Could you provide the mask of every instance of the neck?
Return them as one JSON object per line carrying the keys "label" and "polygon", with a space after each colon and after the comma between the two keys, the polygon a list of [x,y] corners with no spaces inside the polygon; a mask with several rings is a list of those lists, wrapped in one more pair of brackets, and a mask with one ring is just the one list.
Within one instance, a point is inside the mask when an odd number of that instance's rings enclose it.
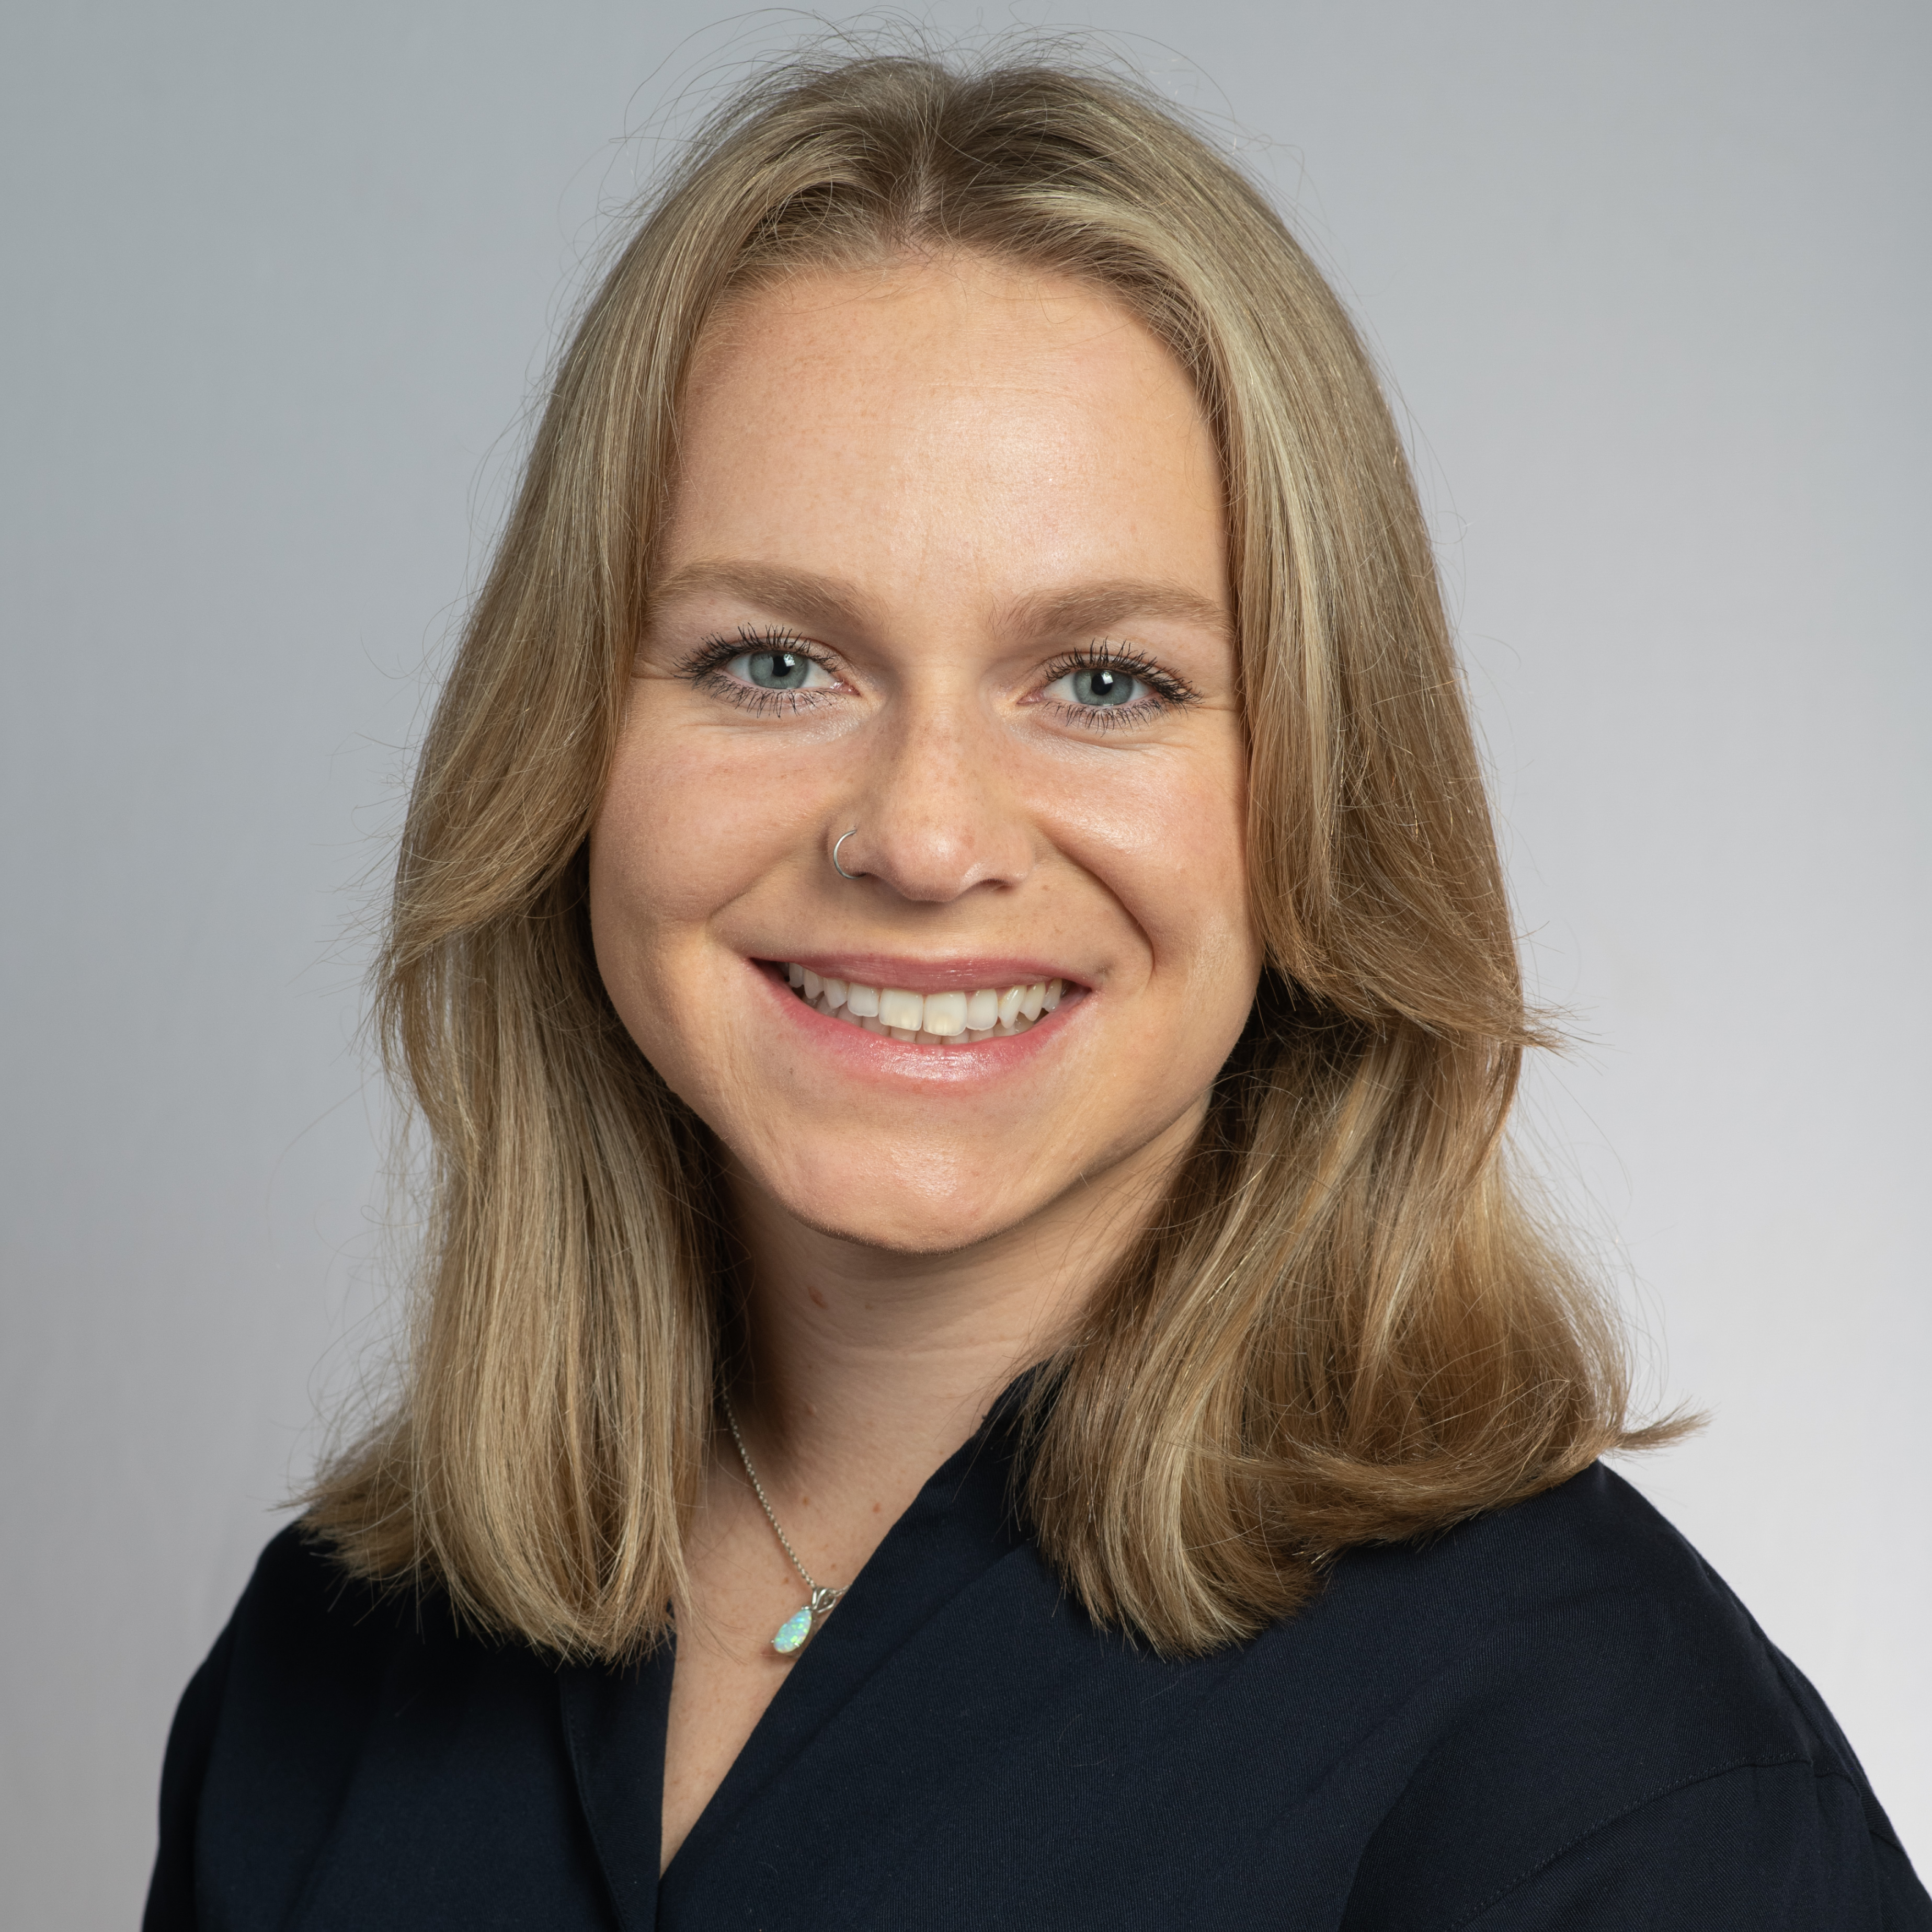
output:
{"label": "neck", "polygon": [[1162,1183],[1198,1128],[1192,1114],[1100,1178],[1003,1233],[953,1252],[910,1255],[866,1246],[805,1226],[736,1172],[729,1177],[746,1266],[746,1366],[733,1387],[740,1421],[776,1507],[810,1496],[814,1516],[889,1509],[888,1523],[938,1466],[972,1436],[998,1394],[1021,1371],[1048,1356],[1072,1334],[1087,1304],[1139,1233],[1162,1192]]}

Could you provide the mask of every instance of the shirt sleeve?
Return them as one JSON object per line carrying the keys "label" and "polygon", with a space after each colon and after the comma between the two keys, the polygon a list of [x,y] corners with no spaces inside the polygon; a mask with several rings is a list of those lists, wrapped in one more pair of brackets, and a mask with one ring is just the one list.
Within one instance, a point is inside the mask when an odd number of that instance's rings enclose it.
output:
{"label": "shirt sleeve", "polygon": [[224,1691],[235,1637],[232,1620],[190,1681],[178,1705],[170,1734],[161,1777],[159,1844],[142,1921],[142,1932],[193,1932],[197,1922],[195,1883],[195,1846],[201,1794]]}
{"label": "shirt sleeve", "polygon": [[1534,1868],[1505,1880],[1496,1896],[1457,1923],[1471,1932],[1932,1932],[1932,1903],[1899,1846],[1872,1828],[1857,1786],[1844,1774],[1802,1761],[1732,1766],[1657,1795],[1592,1829]]}

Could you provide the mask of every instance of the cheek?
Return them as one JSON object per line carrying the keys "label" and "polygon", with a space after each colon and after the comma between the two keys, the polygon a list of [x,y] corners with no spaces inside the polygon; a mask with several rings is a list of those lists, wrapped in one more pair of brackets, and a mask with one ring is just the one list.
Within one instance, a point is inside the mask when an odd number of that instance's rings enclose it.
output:
{"label": "cheek", "polygon": [[617,1013],[636,1045],[675,1092],[707,1119],[715,1112],[719,1081],[728,1081],[733,1060],[720,1003],[704,995],[709,975],[704,946],[709,920],[767,873],[780,830],[770,811],[741,786],[718,784],[709,748],[627,725],[590,838],[588,890],[592,941],[597,968]]}
{"label": "cheek", "polygon": [[756,884],[796,843],[810,817],[811,800],[802,772],[776,770],[768,757],[752,770],[728,737],[653,731],[649,716],[626,730],[592,835],[590,885],[592,928],[631,944],[674,944]]}
{"label": "cheek", "polygon": [[1251,1002],[1262,962],[1250,910],[1246,856],[1245,766],[1238,742],[1227,742],[1171,767],[1150,766],[1100,797],[1080,800],[1066,819],[1069,852],[1102,881],[1147,943],[1152,991],[1190,1006],[1182,1024],[1198,1020],[1217,1031],[1239,1028]]}
{"label": "cheek", "polygon": [[1174,881],[1172,889],[1150,900],[1148,916],[1157,964],[1169,976],[1170,994],[1182,1004],[1177,1024],[1184,1037],[1200,1042],[1218,1066],[1245,1024],[1260,976],[1262,956],[1249,907],[1240,826],[1221,827],[1232,835],[1217,844],[1196,836],[1184,840],[1160,869],[1163,881]]}
{"label": "cheek", "polygon": [[782,829],[746,788],[716,784],[704,746],[677,747],[654,742],[648,731],[626,730],[590,836],[588,889],[592,941],[597,968],[620,1018],[643,1053],[687,1102],[700,1105],[702,1069],[719,1060],[717,1043],[705,1047],[721,1009],[704,994],[708,976],[704,942],[709,920],[768,872]]}

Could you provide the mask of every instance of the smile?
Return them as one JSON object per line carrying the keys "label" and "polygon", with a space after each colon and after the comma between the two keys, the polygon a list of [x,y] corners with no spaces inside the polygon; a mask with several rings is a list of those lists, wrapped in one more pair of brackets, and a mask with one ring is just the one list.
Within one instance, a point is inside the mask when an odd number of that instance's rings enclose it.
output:
{"label": "smile", "polygon": [[795,962],[784,968],[786,980],[802,1000],[820,1013],[874,1034],[905,1043],[958,1048],[1021,1034],[1058,1006],[1068,988],[1064,979],[1054,978],[1006,986],[921,994],[887,986],[878,987],[820,974]]}

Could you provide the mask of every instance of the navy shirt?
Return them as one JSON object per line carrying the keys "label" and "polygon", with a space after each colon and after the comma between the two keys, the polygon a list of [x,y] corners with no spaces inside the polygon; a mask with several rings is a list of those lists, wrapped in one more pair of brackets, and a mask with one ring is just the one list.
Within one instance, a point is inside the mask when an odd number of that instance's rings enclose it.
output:
{"label": "navy shirt", "polygon": [[932,1478],[788,1678],[660,1882],[657,1866],[670,1650],[626,1671],[556,1664],[522,1646],[459,1633],[439,1600],[384,1598],[350,1582],[293,1528],[271,1543],[229,1626],[185,1694],[170,1741],[147,1931],[644,1931],[1180,1928],[1324,1932],[1928,1932],[1932,1908],[1844,1738],[1815,1693],[1688,1544],[1628,1485],[1600,1466],[1555,1490],[1421,1544],[1348,1554],[1312,1604],[1250,1642],[1199,1660],[1166,1662],[1088,1622],[1010,1514],[1006,1442],[996,1423]]}

